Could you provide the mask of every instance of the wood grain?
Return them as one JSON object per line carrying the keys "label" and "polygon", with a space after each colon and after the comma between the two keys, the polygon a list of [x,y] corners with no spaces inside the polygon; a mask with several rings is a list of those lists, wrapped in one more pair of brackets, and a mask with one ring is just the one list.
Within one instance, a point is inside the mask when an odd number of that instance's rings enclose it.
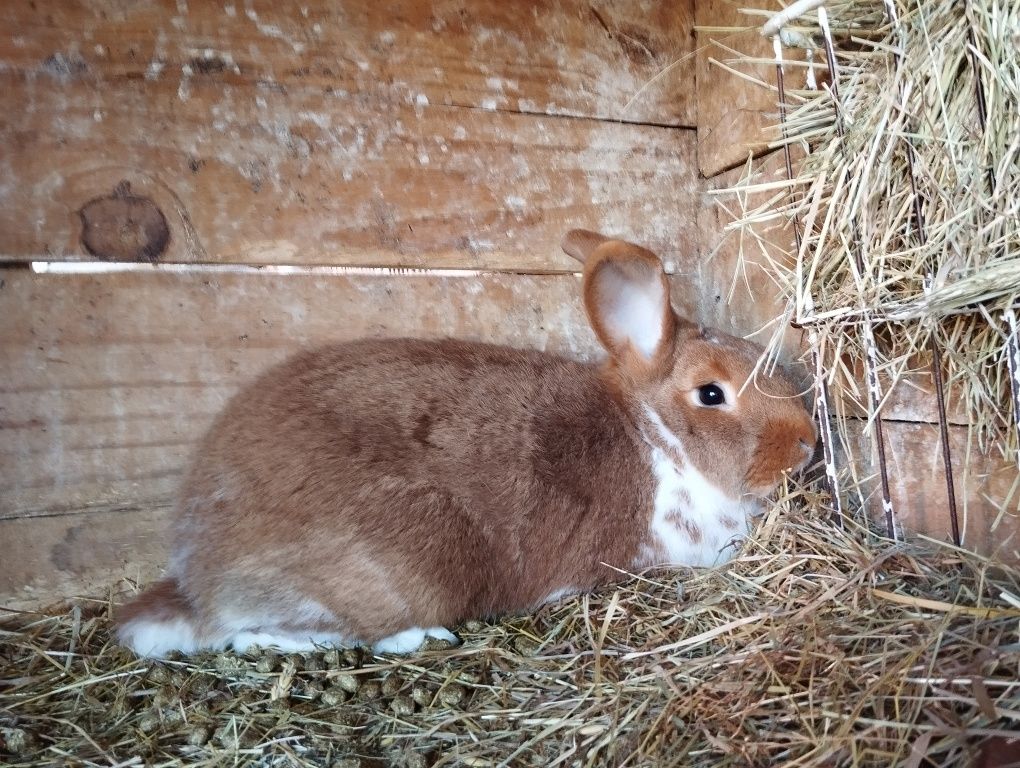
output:
{"label": "wood grain", "polygon": [[562,352],[585,360],[596,354],[598,346],[583,319],[575,276],[485,276],[481,277],[272,275],[268,274],[172,274],[38,275],[7,271],[0,294],[0,313],[5,319],[0,364],[5,373],[0,392],[0,520],[70,512],[112,512],[129,507],[148,508],[167,504],[191,447],[238,385],[300,347],[335,340],[406,335],[479,339]]}
{"label": "wood grain", "polygon": [[155,579],[165,566],[169,545],[167,534],[169,510],[163,507],[140,506],[122,510],[98,512],[88,515],[58,515],[42,518],[0,520],[0,556],[4,560],[0,572],[0,607],[32,609],[78,596],[101,597],[112,589],[120,592],[125,580],[138,584]]}
{"label": "wood grain", "polygon": [[[954,425],[950,430],[950,443],[963,544],[967,548],[1015,564],[1020,563],[1020,483],[1015,462],[996,455],[984,455],[975,449],[968,450],[968,428]],[[951,529],[938,426],[934,424],[886,421],[884,425],[891,497],[897,523],[909,532],[920,532],[940,541],[951,542]],[[884,519],[878,483],[878,472],[870,435],[864,433],[861,422],[850,421],[851,439],[860,462],[858,471],[865,480],[868,508],[874,520],[882,527]]]}
{"label": "wood grain", "polygon": [[115,88],[126,78],[172,83],[175,89],[209,81],[231,88],[259,86],[284,92],[293,88],[343,89],[355,100],[415,104],[423,98],[437,105],[688,127],[695,126],[693,1],[648,4],[639,0],[531,0],[525,3],[399,0],[344,0],[340,2],[296,4],[264,0],[109,2],[94,0],[8,0],[0,10],[0,22],[12,33],[0,40],[0,57],[8,67],[55,82],[78,79]]}
{"label": "wood grain", "polygon": [[[702,175],[710,177],[745,162],[750,155],[757,156],[767,151],[767,144],[777,138],[778,100],[774,65],[755,64],[740,60],[743,56],[775,61],[771,43],[761,35],[760,28],[766,17],[741,13],[742,9],[777,11],[783,6],[776,0],[699,0],[695,5],[697,52],[696,58],[698,133],[698,166]],[[787,67],[787,90],[804,87],[806,69]],[[803,60],[803,55],[786,49],[784,56]]]}
{"label": "wood grain", "polygon": [[[637,4],[538,3],[349,3],[303,14],[294,4],[106,4],[48,1],[4,3],[0,19],[17,34],[0,39],[0,141],[8,149],[0,158],[0,259],[112,259],[205,262],[463,267],[532,272],[573,270],[556,245],[564,230],[578,226],[622,233],[675,257],[694,251],[691,228],[684,223],[697,198],[694,131],[655,125],[692,124],[693,69],[686,64],[670,70],[624,112],[623,107],[654,72],[691,51],[690,3],[663,4],[648,14]],[[163,240],[133,214],[147,201],[165,219],[170,238]]]}

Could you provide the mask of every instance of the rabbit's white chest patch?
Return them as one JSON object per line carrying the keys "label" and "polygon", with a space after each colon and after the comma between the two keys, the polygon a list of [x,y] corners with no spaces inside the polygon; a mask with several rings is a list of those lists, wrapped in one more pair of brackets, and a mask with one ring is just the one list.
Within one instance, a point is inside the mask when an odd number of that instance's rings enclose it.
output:
{"label": "rabbit's white chest patch", "polygon": [[[757,510],[755,501],[736,499],[726,494],[713,484],[686,459],[680,466],[660,447],[650,443],[651,469],[656,482],[649,541],[639,556],[639,566],[667,564],[699,566],[714,566],[729,560],[735,553],[736,539],[746,536],[748,529],[748,516]],[[679,440],[662,422],[654,411],[649,411],[652,424],[672,451],[684,457]]]}

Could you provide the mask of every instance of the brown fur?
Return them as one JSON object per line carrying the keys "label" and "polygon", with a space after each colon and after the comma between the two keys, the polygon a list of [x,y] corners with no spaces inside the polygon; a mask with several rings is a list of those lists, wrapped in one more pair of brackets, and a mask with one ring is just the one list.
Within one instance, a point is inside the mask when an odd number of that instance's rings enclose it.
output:
{"label": "brown fur", "polygon": [[118,610],[117,617],[119,622],[125,623],[142,616],[157,620],[169,620],[182,616],[190,615],[191,609],[187,601],[180,592],[176,580],[172,578],[166,578],[158,581],[150,585],[147,590],[137,597],[131,602]]}
{"label": "brown fur", "polygon": [[699,386],[715,382],[728,382],[738,391],[751,375],[762,351],[756,344],[684,322],[678,329],[671,369],[664,377],[639,386],[639,397],[653,407],[667,425],[682,441],[689,460],[712,482],[735,497],[744,494],[765,495],[773,489],[785,470],[799,468],[812,451],[816,440],[814,424],[791,380],[781,375],[751,381],[730,409],[699,408],[690,399]]}
{"label": "brown fur", "polygon": [[740,525],[740,521],[734,518],[727,515],[721,515],[720,520],[723,526],[731,530],[736,531]]}
{"label": "brown fur", "polygon": [[693,521],[685,517],[678,511],[672,511],[666,514],[666,518],[671,524],[684,531],[688,538],[692,543],[697,544],[701,542],[703,538],[703,534],[701,528]]}
{"label": "brown fur", "polygon": [[229,405],[201,447],[184,494],[177,540],[192,549],[186,573],[177,574],[198,615],[211,622],[225,601],[254,608],[276,593],[310,597],[345,619],[345,632],[372,642],[402,627],[447,625],[472,616],[516,611],[535,604],[563,582],[585,590],[614,577],[602,561],[625,567],[637,553],[650,480],[622,406],[601,386],[595,368],[533,352],[453,341],[363,341],[306,353],[269,372]]}
{"label": "brown fur", "polygon": [[[787,467],[800,467],[807,457],[802,442],[814,442],[813,426],[791,383],[780,376],[766,380],[771,397],[750,386],[730,410],[698,408],[690,393],[707,382],[726,381],[739,389],[754,366],[761,348],[676,318],[666,299],[661,320],[662,342],[648,359],[606,322],[601,275],[612,273],[668,295],[668,282],[654,253],[589,233],[574,250],[586,260],[584,300],[593,327],[612,357],[600,368],[537,352],[458,341],[361,341],[305,352],[270,370],[232,399],[203,440],[180,497],[170,575],[121,611],[121,623],[142,615],[157,618],[187,615],[201,637],[213,637],[226,616],[248,618],[248,628],[326,629],[369,643],[407,627],[449,626],[469,617],[526,611],[560,588],[585,590],[620,577],[614,568],[629,569],[648,540],[656,484],[648,460],[643,409],[650,405],[682,442],[690,462],[731,495],[769,492]],[[294,605],[310,599],[333,614],[341,626],[325,627],[314,617],[304,624]],[[703,534],[695,525],[679,522],[695,544]]]}

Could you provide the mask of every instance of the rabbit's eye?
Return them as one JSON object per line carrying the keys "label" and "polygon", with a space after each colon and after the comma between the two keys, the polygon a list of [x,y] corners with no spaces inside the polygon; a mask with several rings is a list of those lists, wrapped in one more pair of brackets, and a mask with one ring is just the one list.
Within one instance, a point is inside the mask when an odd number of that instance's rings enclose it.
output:
{"label": "rabbit's eye", "polygon": [[724,391],[719,385],[713,384],[704,385],[698,388],[698,399],[701,404],[705,406],[716,406],[725,404],[726,400]]}

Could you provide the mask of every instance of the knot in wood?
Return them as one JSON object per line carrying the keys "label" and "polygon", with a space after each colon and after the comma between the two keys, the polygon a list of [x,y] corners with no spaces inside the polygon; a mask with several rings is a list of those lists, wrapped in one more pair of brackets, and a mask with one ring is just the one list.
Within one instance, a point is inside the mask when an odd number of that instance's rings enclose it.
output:
{"label": "knot in wood", "polygon": [[147,197],[132,194],[128,185],[122,183],[112,195],[96,198],[85,204],[79,212],[82,223],[81,241],[88,253],[99,259],[113,261],[135,261],[156,262],[165,251],[170,241],[170,231],[165,217],[157,205]]}

